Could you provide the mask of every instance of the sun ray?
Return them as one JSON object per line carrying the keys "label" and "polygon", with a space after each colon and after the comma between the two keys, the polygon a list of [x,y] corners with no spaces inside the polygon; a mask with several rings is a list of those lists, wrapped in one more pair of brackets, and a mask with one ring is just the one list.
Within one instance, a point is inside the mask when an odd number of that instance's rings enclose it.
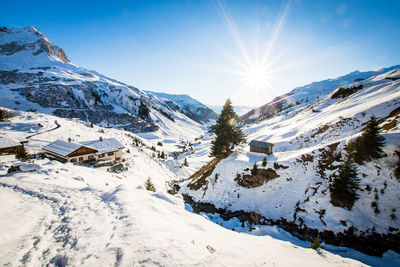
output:
{"label": "sun ray", "polygon": [[266,63],[278,37],[281,31],[281,29],[286,19],[290,6],[290,1],[288,1],[285,6],[282,12],[279,16],[276,23],[275,23],[273,28],[273,32],[270,39],[269,38],[268,44],[265,51],[264,52],[261,60],[261,64],[265,64]]}
{"label": "sun ray", "polygon": [[242,55],[246,61],[247,63],[251,63],[251,60],[247,51],[247,50],[244,45],[240,34],[228,9],[224,7],[223,2],[222,4],[221,0],[217,0],[216,2],[219,8],[219,12],[225,25],[232,36]]}

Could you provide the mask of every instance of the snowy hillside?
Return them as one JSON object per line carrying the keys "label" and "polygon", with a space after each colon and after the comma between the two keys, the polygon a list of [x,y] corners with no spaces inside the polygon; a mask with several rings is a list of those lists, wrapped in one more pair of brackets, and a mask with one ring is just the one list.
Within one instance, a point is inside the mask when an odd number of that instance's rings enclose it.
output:
{"label": "snowy hillside", "polygon": [[166,124],[176,128],[183,127],[200,126],[183,114],[181,108],[170,101],[159,98],[133,87],[101,75],[96,72],[77,67],[70,62],[62,49],[53,44],[42,34],[33,27],[18,29],[9,29],[2,27],[0,31],[0,89],[2,93],[0,100],[0,106],[20,110],[33,110],[68,118],[79,118],[85,121],[101,125],[109,125],[114,127],[126,129],[133,132],[148,132],[155,131]]}
{"label": "snowy hillside", "polygon": [[[359,262],[341,257],[322,250],[317,251],[296,246],[291,243],[277,240],[267,236],[255,236],[239,233],[222,227],[201,216],[191,213],[186,209],[181,195],[171,195],[167,193],[169,181],[188,176],[193,169],[182,166],[183,158],[157,159],[153,154],[162,150],[170,154],[180,149],[180,144],[188,142],[193,143],[199,132],[186,132],[186,137],[170,135],[168,140],[164,139],[162,145],[157,145],[159,140],[152,138],[147,139],[123,130],[93,126],[79,120],[65,119],[36,112],[15,112],[15,116],[8,121],[0,122],[0,133],[4,136],[21,139],[31,136],[26,146],[31,153],[39,152],[43,145],[56,139],[71,140],[76,142],[113,137],[125,145],[123,165],[129,169],[119,174],[107,172],[107,167],[95,168],[35,158],[32,163],[22,163],[15,160],[13,156],[0,156],[0,228],[0,264],[8,266],[24,265],[31,266],[93,266],[98,265],[133,266],[192,266],[196,265],[221,266],[291,266],[298,264],[305,266],[362,266]],[[157,192],[146,191],[144,184],[149,177],[153,183]],[[21,170],[7,174],[10,165],[19,165]],[[55,120],[59,126],[55,128]]]}
{"label": "snowy hillside", "polygon": [[155,95],[161,98],[167,99],[172,101],[179,105],[182,109],[181,113],[182,112],[190,118],[200,123],[208,123],[212,121],[217,119],[218,115],[214,111],[198,101],[187,95],[183,94],[180,95],[176,94],[171,94],[156,92],[152,92],[148,91],[148,93]]}
{"label": "snowy hillside", "polygon": [[293,105],[298,105],[305,106],[311,104],[317,100],[324,97],[331,92],[341,86],[348,85],[354,83],[359,83],[374,76],[394,70],[400,67],[400,65],[385,68],[375,71],[369,71],[365,72],[355,71],[346,75],[333,79],[329,79],[313,83],[300,87],[294,89],[288,93],[280,96],[268,103],[258,108],[249,111],[245,114],[241,116],[241,119],[248,122],[269,118],[281,110]]}
{"label": "snowy hillside", "polygon": [[[361,75],[366,79],[343,85],[344,76],[330,82],[342,85],[344,89],[333,88],[322,92],[318,97],[314,91],[297,88],[288,95],[297,97],[305,92],[315,97],[313,101],[304,101],[280,111],[273,117],[244,127],[244,131],[247,136],[247,143],[237,148],[236,152],[193,179],[186,182],[180,191],[194,201],[193,205],[201,211],[221,213],[227,218],[235,217],[256,225],[270,224],[279,226],[302,239],[313,240],[319,231],[321,239],[327,243],[348,246],[372,255],[380,255],[388,250],[394,250],[399,254],[400,209],[400,183],[393,174],[397,158],[393,152],[400,149],[400,81],[392,78],[400,75],[400,68],[390,70],[386,72],[369,78],[370,73]],[[339,154],[345,155],[344,146],[359,135],[372,115],[376,116],[386,143],[382,150],[387,154],[382,158],[373,160],[362,165],[357,165],[360,188],[357,192],[359,197],[351,210],[331,205],[330,189],[341,160]],[[267,156],[267,163],[264,168],[261,163],[265,155],[249,151],[248,142],[253,139],[274,143],[274,153]],[[262,176],[262,181],[250,173],[255,162]],[[205,155],[210,151],[203,148],[194,152],[193,157]],[[347,77],[353,81],[361,73],[355,73]],[[337,97],[343,91],[350,92],[347,96]]]}

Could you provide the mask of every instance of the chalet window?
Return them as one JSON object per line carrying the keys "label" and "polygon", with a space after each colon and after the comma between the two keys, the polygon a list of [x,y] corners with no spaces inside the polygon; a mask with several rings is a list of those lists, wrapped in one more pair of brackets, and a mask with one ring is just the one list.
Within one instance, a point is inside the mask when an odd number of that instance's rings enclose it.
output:
{"label": "chalet window", "polygon": [[106,155],[103,154],[101,154],[97,156],[99,157],[97,158],[102,158]]}
{"label": "chalet window", "polygon": [[109,155],[107,156],[111,156],[115,153],[111,152],[107,154]]}
{"label": "chalet window", "polygon": [[69,161],[72,162],[76,162],[77,161],[76,158],[73,158]]}
{"label": "chalet window", "polygon": [[83,161],[83,157],[79,157],[79,161]]}
{"label": "chalet window", "polygon": [[116,160],[120,160],[122,158],[118,157],[117,156]]}
{"label": "chalet window", "polygon": [[94,159],[94,155],[90,155],[89,154],[88,159]]}

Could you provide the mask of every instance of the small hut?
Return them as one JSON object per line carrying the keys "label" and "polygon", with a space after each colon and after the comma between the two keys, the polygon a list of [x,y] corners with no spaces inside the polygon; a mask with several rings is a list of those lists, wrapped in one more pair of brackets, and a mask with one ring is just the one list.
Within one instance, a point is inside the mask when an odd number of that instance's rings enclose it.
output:
{"label": "small hut", "polygon": [[2,137],[1,139],[0,137],[0,155],[15,154],[16,154],[18,149],[23,147],[23,144],[26,142],[21,142],[17,140],[6,137]]}
{"label": "small hut", "polygon": [[262,153],[267,154],[271,154],[273,149],[274,144],[267,142],[253,140],[249,143],[250,147],[250,152]]}

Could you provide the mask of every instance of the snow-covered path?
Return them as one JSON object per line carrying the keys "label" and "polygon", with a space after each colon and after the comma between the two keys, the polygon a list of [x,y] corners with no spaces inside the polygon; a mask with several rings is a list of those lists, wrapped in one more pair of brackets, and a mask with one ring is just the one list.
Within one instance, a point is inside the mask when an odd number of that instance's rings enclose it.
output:
{"label": "snow-covered path", "polygon": [[[117,243],[122,240],[128,240],[126,225],[128,225],[126,216],[116,202],[112,201],[112,194],[104,194],[88,187],[80,189],[70,189],[52,185],[40,186],[36,184],[29,184],[25,182],[22,186],[17,183],[1,183],[1,194],[7,197],[8,201],[15,198],[19,198],[18,205],[14,204],[16,209],[26,209],[21,214],[25,218],[25,211],[40,210],[39,214],[28,214],[33,218],[28,220],[31,231],[22,234],[23,246],[19,245],[14,254],[17,261],[34,265],[39,265],[44,262],[49,262],[58,265],[70,261],[88,264],[99,261],[108,265],[117,265],[122,255],[121,249]],[[11,209],[2,214],[0,218],[7,218],[14,213]],[[7,257],[2,257],[2,263],[5,264],[12,260]],[[25,219],[18,223],[18,229],[25,225]],[[92,242],[94,238],[97,242]]]}

